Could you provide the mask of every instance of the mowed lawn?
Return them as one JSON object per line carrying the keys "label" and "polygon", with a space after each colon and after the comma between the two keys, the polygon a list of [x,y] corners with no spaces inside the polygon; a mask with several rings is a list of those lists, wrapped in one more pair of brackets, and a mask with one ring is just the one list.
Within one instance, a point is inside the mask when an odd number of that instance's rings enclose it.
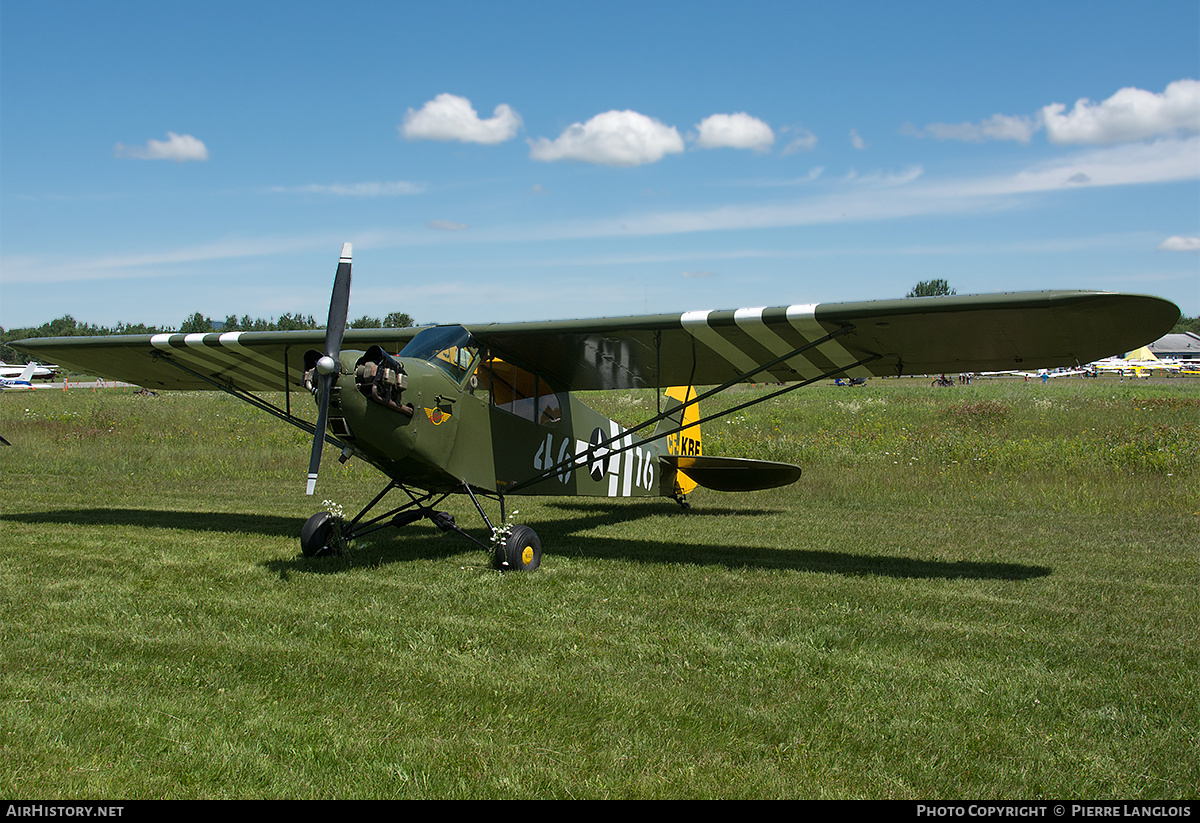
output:
{"label": "mowed lawn", "polygon": [[[697,491],[687,512],[669,500],[509,499],[517,521],[536,528],[546,552],[536,573],[500,575],[474,545],[423,524],[370,536],[347,557],[307,560],[299,555],[299,526],[328,499],[354,513],[383,486],[375,470],[327,451],[316,498],[304,497],[307,436],[221,394],[140,395],[131,390],[3,392],[0,410],[0,550],[0,797],[47,798],[1197,798],[1200,776],[1200,380],[1000,380],[938,389],[919,379],[873,380],[863,388],[812,386],[706,426],[706,452],[798,462],[805,476],[786,489],[738,495]],[[620,393],[591,399],[626,425],[654,412],[653,395]],[[474,508],[457,498],[447,505],[462,525],[485,534]],[[748,387],[730,394],[736,403],[776,387]]]}

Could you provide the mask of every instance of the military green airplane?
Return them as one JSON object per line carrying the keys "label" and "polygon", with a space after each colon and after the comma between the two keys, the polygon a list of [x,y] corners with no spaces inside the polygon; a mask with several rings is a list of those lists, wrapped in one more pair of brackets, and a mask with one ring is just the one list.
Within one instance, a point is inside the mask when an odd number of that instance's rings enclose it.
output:
{"label": "military green airplane", "polygon": [[[664,496],[686,505],[696,485],[722,491],[751,491],[794,483],[802,472],[796,465],[702,454],[701,424],[821,380],[1071,366],[1136,348],[1165,334],[1180,316],[1176,305],[1156,297],[1095,292],[1041,292],[804,305],[590,320],[347,331],[352,246],[345,244],[337,267],[326,330],[31,339],[11,345],[76,370],[153,389],[222,390],[314,435],[305,492],[314,494],[324,443],[371,463],[389,479],[382,492],[348,521],[325,510],[310,517],[300,532],[304,556],[341,552],[365,534],[427,519],[443,530],[459,533],[491,552],[500,570],[532,570],[541,563],[541,541],[529,526],[505,524],[505,499],[515,495]],[[655,388],[657,412],[638,425],[625,427],[586,406],[573,391]],[[483,541],[470,534],[436,506],[453,494],[468,495],[490,532]],[[751,381],[775,386],[742,403],[702,417],[698,404],[737,384]],[[302,389],[316,397],[316,424],[292,413],[292,393]],[[489,520],[480,498],[499,501],[500,527]],[[405,495],[402,504],[372,515],[392,491]],[[283,392],[283,406],[261,397],[264,392]]]}

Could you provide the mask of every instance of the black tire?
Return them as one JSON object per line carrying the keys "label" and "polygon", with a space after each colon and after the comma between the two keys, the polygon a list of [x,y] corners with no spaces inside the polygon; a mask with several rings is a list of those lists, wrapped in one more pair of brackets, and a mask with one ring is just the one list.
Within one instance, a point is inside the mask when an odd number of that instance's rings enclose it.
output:
{"label": "black tire", "polygon": [[302,528],[300,540],[303,555],[308,558],[326,554],[337,553],[337,547],[340,543],[340,535],[334,534],[338,524],[331,512],[318,512],[308,519]]}
{"label": "black tire", "polygon": [[496,567],[503,571],[534,571],[540,564],[542,549],[538,536],[532,528],[522,525],[513,526],[504,544],[496,549]]}

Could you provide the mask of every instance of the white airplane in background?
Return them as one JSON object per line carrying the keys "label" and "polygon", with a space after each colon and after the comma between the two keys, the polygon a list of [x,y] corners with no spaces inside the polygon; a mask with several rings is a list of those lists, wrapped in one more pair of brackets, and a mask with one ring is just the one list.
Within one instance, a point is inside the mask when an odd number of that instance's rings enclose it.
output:
{"label": "white airplane in background", "polygon": [[55,375],[58,365],[52,365],[44,366],[33,363],[27,364],[27,366],[13,365],[8,364],[0,359],[0,377],[7,378],[19,378],[27,367],[29,365],[34,365],[35,369],[31,379],[40,378],[51,378]]}
{"label": "white airplane in background", "polygon": [[1094,376],[1094,370],[1087,367],[1075,367],[1077,368],[1051,370],[1047,369],[1040,369],[1035,372],[1031,371],[1009,370],[1005,371],[985,372],[981,373],[980,377],[1022,377],[1027,380],[1038,379],[1046,379],[1075,376]]}
{"label": "white airplane in background", "polygon": [[1093,365],[1100,371],[1127,373],[1134,376],[1147,376],[1154,371],[1180,372],[1184,369],[1183,364],[1174,359],[1160,359],[1150,351],[1147,346],[1128,353],[1125,357],[1111,357],[1096,361]]}
{"label": "white airplane in background", "polygon": [[0,376],[0,389],[6,390],[13,389],[33,389],[32,379],[37,367],[35,363],[30,362],[17,377]]}

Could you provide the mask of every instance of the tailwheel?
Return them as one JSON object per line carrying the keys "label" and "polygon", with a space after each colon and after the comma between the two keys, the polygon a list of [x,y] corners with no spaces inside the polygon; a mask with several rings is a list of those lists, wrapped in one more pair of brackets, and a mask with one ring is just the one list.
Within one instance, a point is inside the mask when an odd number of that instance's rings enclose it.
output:
{"label": "tailwheel", "polygon": [[522,525],[515,525],[511,530],[504,541],[495,548],[495,566],[502,571],[532,571],[540,565],[542,549],[538,536],[532,528]]}
{"label": "tailwheel", "polygon": [[301,532],[301,544],[302,552],[305,557],[313,557],[327,555],[340,555],[349,545],[341,530],[341,519],[329,512],[323,511],[315,514],[306,521]]}

